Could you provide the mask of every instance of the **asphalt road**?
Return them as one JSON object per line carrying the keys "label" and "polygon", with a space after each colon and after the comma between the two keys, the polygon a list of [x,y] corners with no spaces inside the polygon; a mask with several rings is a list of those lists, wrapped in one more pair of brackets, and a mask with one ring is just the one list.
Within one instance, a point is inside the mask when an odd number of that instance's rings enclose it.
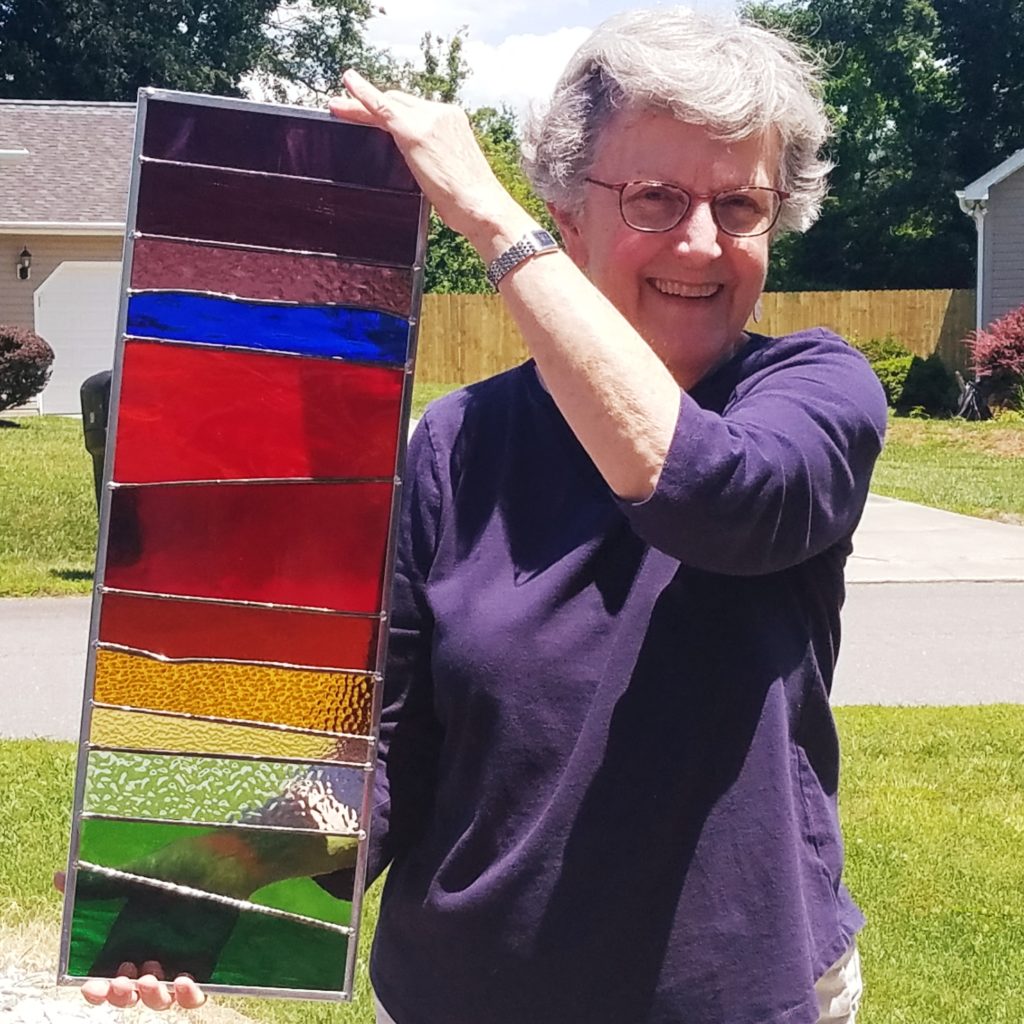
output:
{"label": "asphalt road", "polygon": [[[1009,702],[1024,703],[1024,582],[954,583],[920,583],[850,584],[844,618],[843,644],[833,692],[833,704],[948,705]],[[42,736],[77,740],[84,678],[90,603],[88,598],[0,600],[0,690],[6,698],[0,706],[0,737]]]}

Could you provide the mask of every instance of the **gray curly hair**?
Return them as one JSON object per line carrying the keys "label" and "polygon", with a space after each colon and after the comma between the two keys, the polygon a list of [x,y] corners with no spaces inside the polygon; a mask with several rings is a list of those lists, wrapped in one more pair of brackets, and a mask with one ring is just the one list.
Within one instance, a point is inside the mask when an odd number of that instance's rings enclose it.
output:
{"label": "gray curly hair", "polygon": [[576,213],[582,204],[583,181],[594,159],[597,140],[615,112],[624,108],[665,110],[682,122],[705,125],[716,138],[732,141],[774,130],[781,145],[778,187],[792,194],[784,204],[776,231],[806,230],[818,217],[832,165],[818,155],[831,130],[822,99],[822,81],[819,67],[810,55],[785,38],[733,16],[702,15],[681,6],[628,11],[604,21],[576,52],[560,79],[548,109],[528,119],[523,140],[523,168],[538,194],[552,205]]}

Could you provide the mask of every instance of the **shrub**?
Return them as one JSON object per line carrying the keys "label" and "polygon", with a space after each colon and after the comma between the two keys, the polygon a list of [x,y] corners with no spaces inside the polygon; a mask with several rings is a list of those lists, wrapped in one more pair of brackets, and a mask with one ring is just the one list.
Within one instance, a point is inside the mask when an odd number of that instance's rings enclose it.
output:
{"label": "shrub", "polygon": [[966,340],[971,356],[971,366],[976,378],[985,378],[990,381],[992,398],[996,404],[1016,405],[1020,400],[1021,388],[1024,383],[1024,305],[991,323],[986,330],[971,332]]}
{"label": "shrub", "polygon": [[926,359],[914,356],[900,396],[896,404],[897,409],[901,411],[920,407],[930,415],[954,412],[958,403],[958,390],[955,378],[937,354],[933,353]]}
{"label": "shrub", "polygon": [[873,338],[865,340],[854,338],[851,342],[867,359],[873,366],[877,363],[900,357],[908,357],[912,355],[909,349],[893,336],[889,335],[882,338]]}
{"label": "shrub", "polygon": [[21,405],[37,395],[45,386],[49,379],[54,353],[48,343],[33,331],[21,327],[0,325],[0,411]]}
{"label": "shrub", "polygon": [[913,355],[907,354],[882,359],[872,363],[872,368],[878,377],[884,389],[888,406],[896,409],[901,403],[904,388],[914,360]]}

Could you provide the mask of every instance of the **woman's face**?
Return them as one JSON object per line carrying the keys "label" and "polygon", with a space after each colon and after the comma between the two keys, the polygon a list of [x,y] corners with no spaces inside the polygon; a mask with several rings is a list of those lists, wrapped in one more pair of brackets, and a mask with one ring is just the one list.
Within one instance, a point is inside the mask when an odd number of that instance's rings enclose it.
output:
{"label": "woman's face", "polygon": [[[769,235],[735,238],[717,229],[706,200],[693,200],[682,222],[669,232],[647,233],[632,229],[621,219],[617,192],[585,183],[583,207],[577,216],[553,210],[569,255],[647,341],[684,388],[691,386],[743,341],[743,329],[762,290],[767,270]],[[756,136],[732,143],[713,139],[704,127],[680,122],[667,113],[652,111],[623,111],[615,114],[599,139],[589,177],[611,184],[642,179],[674,184],[692,193],[711,194],[732,187],[751,185],[777,187],[777,147],[772,136]]]}

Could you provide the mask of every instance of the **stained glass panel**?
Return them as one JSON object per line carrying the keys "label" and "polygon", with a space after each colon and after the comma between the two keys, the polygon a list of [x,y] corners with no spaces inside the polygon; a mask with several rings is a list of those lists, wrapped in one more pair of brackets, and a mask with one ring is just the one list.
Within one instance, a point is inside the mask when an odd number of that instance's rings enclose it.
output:
{"label": "stained glass panel", "polygon": [[359,908],[365,880],[365,813],[372,776],[390,572],[422,285],[427,206],[387,133],[335,123],[327,114],[144,89],[140,99],[129,206],[100,537],[61,953],[62,980],[114,974],[122,964],[157,960],[168,977],[187,970],[212,991],[334,999],[351,998]]}
{"label": "stained glass panel", "polygon": [[311,304],[333,303],[383,311],[408,318],[412,308],[413,273],[410,269],[345,262],[332,257],[239,249],[167,239],[140,238],[135,241],[131,287],[138,290],[204,291],[253,299]]}
{"label": "stained glass panel", "polygon": [[391,484],[256,483],[248,484],[121,487],[111,492],[110,535],[104,582],[114,588],[164,594],[230,599],[371,613],[380,609],[392,490]]}
{"label": "stained glass panel", "polygon": [[89,739],[91,747],[178,753],[201,751],[214,755],[233,755],[257,758],[284,759],[298,762],[333,761],[358,765],[371,763],[375,748],[371,740],[357,736],[324,735],[278,727],[260,727],[172,714],[158,714],[98,706],[92,709]]}
{"label": "stained glass panel", "polygon": [[[301,180],[254,176],[228,170],[172,164],[149,163],[142,167],[136,228],[143,233],[197,240],[251,245],[303,252],[327,253],[351,259],[378,261],[400,266],[411,266],[415,260],[420,209],[420,197],[402,193],[356,189]],[[188,195],[187,204],[179,198]]]}
{"label": "stained glass panel", "polygon": [[302,729],[366,735],[370,730],[373,680],[368,674],[316,671],[249,664],[197,661],[171,662],[126,652],[102,649],[96,652],[94,695],[97,702],[112,705],[244,721],[275,723]]}
{"label": "stained glass panel", "polygon": [[[269,355],[237,351],[225,352],[128,340],[124,352],[114,479],[122,483],[223,479],[282,478],[390,478],[394,475],[404,371],[355,365],[335,366],[320,360],[279,359]],[[180,410],[194,404],[203,414],[181,417]]]}

